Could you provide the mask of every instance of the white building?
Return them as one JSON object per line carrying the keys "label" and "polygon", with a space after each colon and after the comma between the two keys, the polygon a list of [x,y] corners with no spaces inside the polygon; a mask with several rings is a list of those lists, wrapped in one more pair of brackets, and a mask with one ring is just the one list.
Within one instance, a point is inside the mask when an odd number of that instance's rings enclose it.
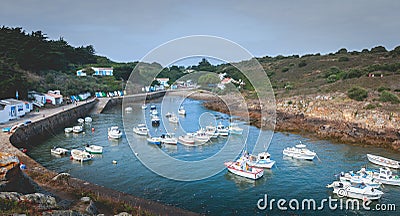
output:
{"label": "white building", "polygon": [[80,69],[82,70],[78,70],[76,73],[77,76],[87,76],[86,71],[85,73],[84,69]]}
{"label": "white building", "polygon": [[33,108],[32,104],[30,103],[14,99],[2,99],[4,100],[0,100],[0,123],[4,123],[18,118],[23,116],[27,113],[31,111]]}
{"label": "white building", "polygon": [[46,95],[45,93],[46,101],[51,101],[51,104],[56,105],[62,104],[63,100],[63,96],[61,95],[59,90],[55,90],[53,91],[48,91],[48,92]]}
{"label": "white building", "polygon": [[169,87],[168,81],[169,83],[169,78],[156,78],[156,79],[160,84],[161,86],[165,87]]}
{"label": "white building", "polygon": [[34,104],[40,107],[44,105],[46,102],[46,98],[44,94],[36,92],[37,91],[29,91],[28,94],[28,98],[33,101]]}
{"label": "white building", "polygon": [[94,74],[92,75],[97,76],[113,76],[113,68],[105,68],[91,67],[94,72]]}

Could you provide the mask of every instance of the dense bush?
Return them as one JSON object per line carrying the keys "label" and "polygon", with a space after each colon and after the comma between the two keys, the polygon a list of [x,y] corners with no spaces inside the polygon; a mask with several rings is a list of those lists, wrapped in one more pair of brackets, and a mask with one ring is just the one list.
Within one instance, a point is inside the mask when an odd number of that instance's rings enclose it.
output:
{"label": "dense bush", "polygon": [[394,94],[387,91],[383,91],[380,96],[379,100],[383,102],[390,102],[394,104],[400,103],[400,100],[397,95]]}
{"label": "dense bush", "polygon": [[303,67],[307,65],[307,64],[303,59],[298,65],[298,67]]}
{"label": "dense bush", "polygon": [[354,99],[352,100],[362,101],[368,97],[368,91],[366,89],[359,87],[354,87],[349,90],[348,90],[347,94],[349,98]]}
{"label": "dense bush", "polygon": [[343,79],[359,78],[360,77],[364,75],[365,74],[362,70],[356,69],[350,69],[349,71],[344,74]]}
{"label": "dense bush", "polygon": [[340,62],[345,62],[349,61],[349,58],[345,56],[341,56],[338,60]]}

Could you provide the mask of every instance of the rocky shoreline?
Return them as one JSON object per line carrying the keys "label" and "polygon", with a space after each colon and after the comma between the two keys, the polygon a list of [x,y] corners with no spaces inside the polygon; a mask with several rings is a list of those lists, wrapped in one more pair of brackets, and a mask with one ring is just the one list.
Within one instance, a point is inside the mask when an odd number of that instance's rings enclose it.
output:
{"label": "rocky shoreline", "polygon": [[[248,112],[242,113],[234,112],[234,114],[246,118],[248,115],[250,124],[260,128],[261,127],[274,128],[275,131],[300,133],[314,136],[320,139],[328,139],[344,143],[355,143],[363,145],[372,145],[400,151],[400,117],[399,113],[380,109],[370,110],[365,108],[370,103],[353,101],[349,99],[343,94],[337,93],[338,94],[301,96],[276,100],[276,123],[274,127],[268,121],[261,125],[261,110],[260,101],[253,99],[246,100]],[[211,96],[206,98],[203,94],[204,106],[209,109],[225,113],[229,113],[228,106],[231,110],[235,110],[231,105],[227,106],[226,101],[234,101],[231,95],[227,96],[221,96],[221,99]],[[265,108],[263,111],[269,112]]]}

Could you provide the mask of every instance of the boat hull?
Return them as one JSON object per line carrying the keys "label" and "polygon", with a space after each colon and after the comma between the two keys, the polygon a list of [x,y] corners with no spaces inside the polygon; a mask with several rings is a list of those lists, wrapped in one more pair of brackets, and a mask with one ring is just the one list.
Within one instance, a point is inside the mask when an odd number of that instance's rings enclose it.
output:
{"label": "boat hull", "polygon": [[240,176],[251,179],[256,180],[262,177],[264,172],[264,170],[262,169],[251,167],[250,166],[248,170],[243,170],[239,167],[234,164],[237,162],[227,162],[224,164],[230,172],[239,176]]}
{"label": "boat hull", "polygon": [[369,154],[367,154],[367,157],[370,162],[380,166],[387,167],[391,168],[400,169],[400,162],[390,159],[375,155]]}

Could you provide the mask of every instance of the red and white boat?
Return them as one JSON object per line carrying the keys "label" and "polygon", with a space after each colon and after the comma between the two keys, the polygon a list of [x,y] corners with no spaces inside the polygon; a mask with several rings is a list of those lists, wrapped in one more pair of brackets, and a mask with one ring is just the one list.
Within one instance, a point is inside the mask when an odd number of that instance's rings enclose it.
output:
{"label": "red and white boat", "polygon": [[262,177],[264,173],[264,169],[253,167],[249,166],[245,157],[241,157],[240,159],[235,162],[229,161],[231,162],[225,162],[224,164],[230,172],[231,172],[237,175],[251,179],[256,180]]}

